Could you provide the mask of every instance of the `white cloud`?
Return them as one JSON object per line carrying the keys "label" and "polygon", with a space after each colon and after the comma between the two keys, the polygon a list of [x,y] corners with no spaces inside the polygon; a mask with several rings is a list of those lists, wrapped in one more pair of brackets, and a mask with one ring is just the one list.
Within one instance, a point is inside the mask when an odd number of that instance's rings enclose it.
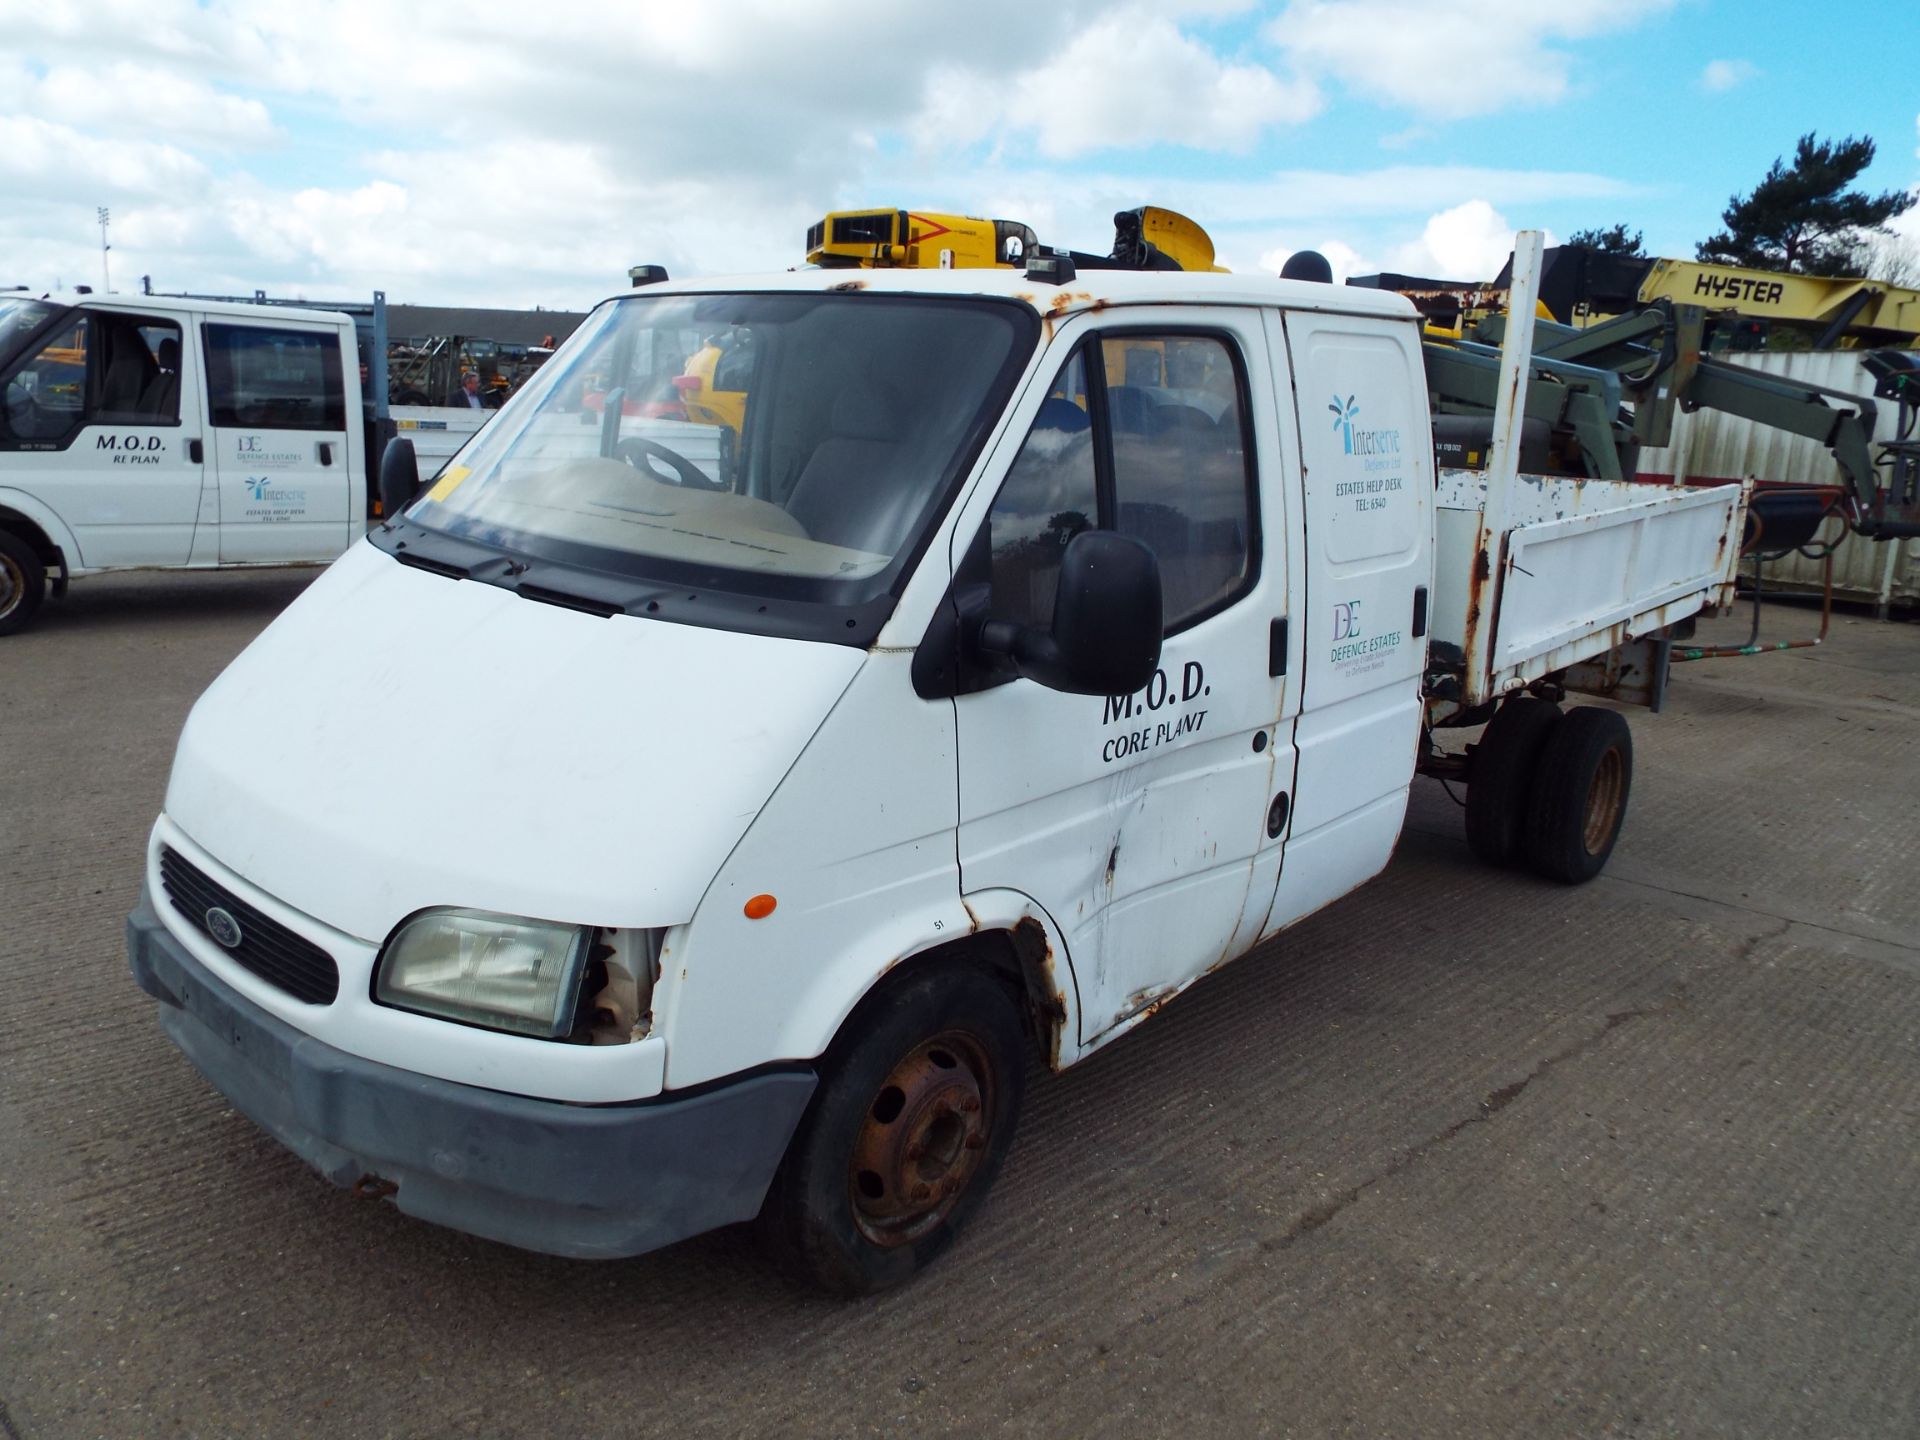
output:
{"label": "white cloud", "polygon": [[1269,127],[1306,120],[1321,110],[1322,98],[1311,83],[1283,81],[1259,65],[1222,63],[1207,47],[1181,34],[1170,21],[1125,9],[1100,20],[1081,33],[1056,59],[1020,76],[1011,89],[1016,98],[1005,127],[1035,130],[1042,155],[1064,159],[1095,150],[1166,142],[1201,149],[1244,149]]}
{"label": "white cloud", "polygon": [[[1512,252],[1516,228],[1486,200],[1474,198],[1428,217],[1418,241],[1403,245],[1393,255],[1389,268],[1411,274],[1451,280],[1478,281],[1493,279]],[[1549,232],[1545,244],[1557,243]]]}
{"label": "white cloud", "polygon": [[[1343,284],[1352,275],[1374,273],[1380,268],[1351,247],[1338,239],[1327,238],[1302,248],[1317,251],[1329,262],[1335,284]],[[1297,251],[1295,247],[1279,247],[1261,254],[1256,269],[1271,274],[1279,274],[1287,261]]]}
{"label": "white cloud", "polygon": [[1513,106],[1554,102],[1568,94],[1579,41],[1630,26],[1672,7],[1673,0],[1470,0],[1294,0],[1266,26],[1265,35],[1305,74],[1335,76],[1356,92],[1443,120],[1488,114]]}
{"label": "white cloud", "polygon": [[57,122],[25,116],[0,114],[0,191],[10,195],[9,208],[31,198],[31,203],[69,202],[80,204],[111,194],[140,199],[199,194],[207,187],[207,170],[201,162],[178,147],[158,141],[103,138]]}
{"label": "white cloud", "polygon": [[1716,59],[1708,62],[1702,71],[1699,84],[1709,93],[1724,93],[1758,76],[1760,72],[1756,66],[1744,59]]}
{"label": "white cloud", "polygon": [[260,145],[278,138],[266,107],[260,100],[223,94],[208,85],[163,68],[126,61],[90,67],[57,66],[24,87],[16,104],[23,111],[48,115],[98,134],[139,137],[161,134],[174,141],[223,147]]}
{"label": "white cloud", "polygon": [[1914,205],[1888,222],[1888,228],[1905,243],[1920,245],[1920,185],[1910,186],[1907,192],[1917,201]]}

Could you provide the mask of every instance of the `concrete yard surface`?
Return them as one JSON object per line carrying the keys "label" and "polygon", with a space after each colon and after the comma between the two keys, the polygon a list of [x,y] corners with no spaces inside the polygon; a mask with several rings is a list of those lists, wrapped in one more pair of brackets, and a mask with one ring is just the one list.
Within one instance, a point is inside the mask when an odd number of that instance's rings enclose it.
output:
{"label": "concrete yard surface", "polygon": [[[126,971],[122,932],[179,729],[194,698],[313,572],[95,578],[0,654],[0,1437],[1003,1435],[1909,1437],[1920,1421],[1920,627],[1840,615],[1824,648],[1676,666],[1666,712],[1632,711],[1637,765],[1625,835],[1605,876],[1573,889],[1473,863],[1454,801],[1425,779],[1388,873],[1195,988],[1142,1028],[1062,1076],[1033,1075],[1026,1116],[998,1188],[949,1257],[906,1289],[863,1304],[832,1303],[789,1289],[730,1231],[627,1262],[566,1263],[441,1231],[330,1187],[225,1105],[170,1044]],[[1812,634],[1812,610],[1781,604],[1767,618],[1771,634]],[[1744,639],[1745,615],[1701,627],[1712,640]],[[368,649],[407,643],[399,615]],[[343,786],[406,762],[396,748]]]}

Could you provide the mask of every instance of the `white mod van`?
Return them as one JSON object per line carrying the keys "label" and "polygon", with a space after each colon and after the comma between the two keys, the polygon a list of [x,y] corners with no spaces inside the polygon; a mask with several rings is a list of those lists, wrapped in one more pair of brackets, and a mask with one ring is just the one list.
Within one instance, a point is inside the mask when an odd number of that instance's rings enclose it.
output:
{"label": "white mod van", "polygon": [[[813,1282],[846,1293],[892,1285],[938,1254],[978,1202],[1011,1142],[1030,1050],[1058,1070],[1128,1032],[1192,982],[1378,874],[1392,855],[1429,724],[1484,722],[1476,848],[1575,881],[1605,863],[1626,806],[1632,750],[1617,711],[1554,704],[1573,671],[1725,594],[1740,493],[1434,471],[1416,313],[1396,295],[1220,274],[1090,272],[1066,283],[976,271],[798,272],[740,284],[665,284],[606,303],[417,501],[355,545],[214,682],[187,721],[129,933],[132,967],[173,1039],[232,1102],[335,1182],[445,1225],[561,1256],[622,1256],[755,1216],[773,1247]],[[652,388],[661,332],[719,337],[745,405],[725,476],[706,469],[615,397]],[[368,735],[428,735],[368,774]],[[1490,527],[1490,485],[1533,496]]]}
{"label": "white mod van", "polygon": [[0,293],[0,637],[32,625],[48,593],[62,595],[73,578],[119,569],[199,569],[331,562],[364,533],[373,512],[374,420],[389,422],[434,466],[450,456],[492,417],[493,411],[365,404],[355,320],[337,311],[159,295],[77,294],[41,297]]}
{"label": "white mod van", "polygon": [[342,315],[151,296],[90,295],[41,298],[0,297],[0,635],[32,622],[50,583],[58,594],[73,577],[115,568],[212,566],[332,560],[366,530],[367,472],[353,323]]}

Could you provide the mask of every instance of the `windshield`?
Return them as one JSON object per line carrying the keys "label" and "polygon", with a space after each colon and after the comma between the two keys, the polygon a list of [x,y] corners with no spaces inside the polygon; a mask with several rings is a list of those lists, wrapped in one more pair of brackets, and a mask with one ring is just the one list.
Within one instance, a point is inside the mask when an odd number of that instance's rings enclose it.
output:
{"label": "windshield", "polygon": [[990,428],[1032,347],[1038,323],[1026,307],[990,300],[892,296],[855,292],[636,297],[603,306],[405,515],[408,522],[521,557],[638,580],[801,602],[862,605],[887,592],[908,564]]}
{"label": "windshield", "polygon": [[12,360],[18,348],[38,327],[55,313],[59,307],[43,301],[17,296],[0,296],[0,368]]}

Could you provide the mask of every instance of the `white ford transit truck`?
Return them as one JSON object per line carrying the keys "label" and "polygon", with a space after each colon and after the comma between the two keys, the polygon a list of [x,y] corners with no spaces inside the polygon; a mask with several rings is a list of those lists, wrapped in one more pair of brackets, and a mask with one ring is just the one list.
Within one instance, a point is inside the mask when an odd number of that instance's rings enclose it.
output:
{"label": "white ford transit truck", "polygon": [[[467,1232],[566,1257],[626,1256],[746,1219],[806,1278],[842,1293],[896,1284],[939,1253],[979,1201],[1011,1143],[1030,1049],[1059,1070],[1128,1032],[1192,982],[1379,874],[1395,849],[1416,767],[1460,767],[1478,852],[1576,882],[1605,864],[1629,798],[1631,742],[1617,709],[1558,705],[1568,688],[1622,685],[1668,628],[1728,596],[1743,510],[1739,487],[1699,490],[1515,474],[1498,432],[1491,469],[1435,473],[1417,315],[1398,295],[1250,276],[1070,270],[1041,255],[1029,271],[800,271],[741,283],[666,283],[607,302],[427,490],[349,549],[206,691],[185,725],[129,934],[132,970],[176,1043],[233,1103],[334,1182]],[[660,333],[720,337],[745,406],[721,474],[616,398],[652,389]],[[1438,753],[1433,727],[1492,721],[1470,762]],[[370,775],[368,735],[428,735]]]}

